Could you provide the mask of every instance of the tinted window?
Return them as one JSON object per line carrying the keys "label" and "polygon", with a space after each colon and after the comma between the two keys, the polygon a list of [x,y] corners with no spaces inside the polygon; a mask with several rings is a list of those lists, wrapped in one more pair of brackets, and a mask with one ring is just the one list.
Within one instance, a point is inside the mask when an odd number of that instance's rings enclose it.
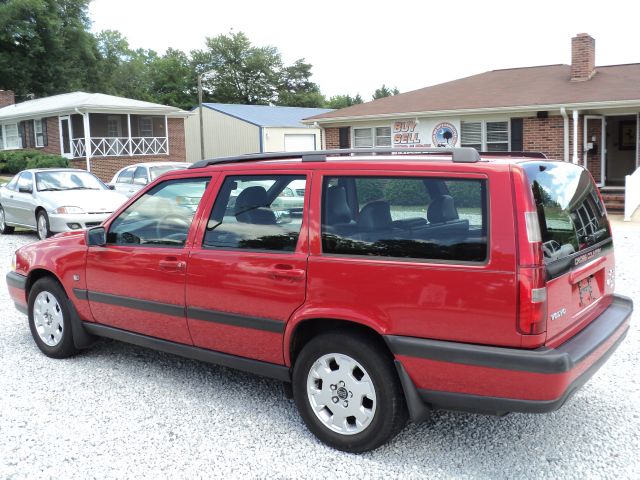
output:
{"label": "tinted window", "polygon": [[203,246],[215,248],[235,248],[293,252],[296,247],[302,222],[306,184],[306,176],[280,175],[269,176],[234,176],[226,178],[216,199],[206,230]]}
{"label": "tinted window", "polygon": [[324,253],[458,261],[484,261],[486,257],[487,241],[486,184],[485,180],[405,177],[333,177],[323,180],[322,238]]}
{"label": "tinted window", "polygon": [[209,177],[190,179],[174,180],[161,183],[146,193],[124,211],[112,222],[107,237],[107,243],[114,244],[128,244],[156,245],[182,247],[185,242],[195,213],[209,181]]}
{"label": "tinted window", "polygon": [[132,181],[134,168],[129,168],[125,170],[118,176],[117,183],[131,183]]}
{"label": "tinted window", "polygon": [[133,181],[134,184],[142,185],[146,185],[148,182],[147,176],[147,172],[145,167],[137,167],[134,174]]}
{"label": "tinted window", "polygon": [[33,177],[32,173],[28,172],[23,172],[20,176],[17,184],[18,188],[18,190],[21,188],[25,188],[32,189],[33,187]]}
{"label": "tinted window", "polygon": [[523,165],[528,177],[537,209],[542,237],[544,257],[547,264],[562,259],[611,237],[605,210],[595,186],[588,172],[579,166],[561,162],[531,162]]}

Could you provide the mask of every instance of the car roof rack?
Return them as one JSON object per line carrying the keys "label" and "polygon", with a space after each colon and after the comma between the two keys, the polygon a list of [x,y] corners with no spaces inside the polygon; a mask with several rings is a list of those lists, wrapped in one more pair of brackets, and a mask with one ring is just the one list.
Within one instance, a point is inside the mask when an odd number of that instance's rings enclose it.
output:
{"label": "car roof rack", "polygon": [[548,157],[543,152],[527,151],[481,151],[480,155],[494,156],[503,157],[521,157],[532,158],[547,159]]}
{"label": "car roof rack", "polygon": [[189,168],[196,168],[229,163],[237,163],[257,161],[280,160],[301,158],[302,162],[324,162],[329,157],[373,155],[451,155],[451,161],[458,163],[475,163],[481,160],[480,155],[475,148],[467,147],[457,148],[369,148],[347,149],[338,149],[315,151],[287,152],[278,152],[260,153],[218,158],[198,161],[192,164]]}

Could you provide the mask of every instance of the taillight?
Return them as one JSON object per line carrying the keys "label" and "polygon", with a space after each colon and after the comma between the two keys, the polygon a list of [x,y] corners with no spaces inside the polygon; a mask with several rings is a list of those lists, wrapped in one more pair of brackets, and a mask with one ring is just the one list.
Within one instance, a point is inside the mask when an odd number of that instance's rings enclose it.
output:
{"label": "taillight", "polygon": [[547,306],[547,293],[545,279],[545,267],[520,267],[518,275],[519,293],[518,329],[521,334],[532,335],[543,333],[546,331]]}

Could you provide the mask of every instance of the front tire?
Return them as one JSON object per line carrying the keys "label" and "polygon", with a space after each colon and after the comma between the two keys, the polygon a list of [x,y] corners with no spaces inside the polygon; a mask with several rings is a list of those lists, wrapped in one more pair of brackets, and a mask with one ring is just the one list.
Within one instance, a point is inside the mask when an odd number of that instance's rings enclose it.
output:
{"label": "front tire", "polygon": [[375,449],[393,438],[405,425],[407,418],[406,406],[399,381],[390,356],[377,341],[362,335],[335,332],[323,334],[311,340],[303,349],[295,363],[293,373],[293,390],[295,402],[308,428],[323,442],[339,450],[356,453]]}
{"label": "front tire", "polygon": [[47,356],[58,359],[70,357],[78,352],[73,342],[72,328],[70,318],[70,313],[67,305],[68,297],[60,285],[53,278],[45,277],[37,280],[29,292],[28,307],[28,316],[30,329],[35,342],[39,349]]}
{"label": "front tire", "polygon": [[14,229],[14,227],[6,225],[6,219],[5,212],[2,206],[0,204],[0,233],[3,234],[9,234],[13,233]]}
{"label": "front tire", "polygon": [[50,226],[48,216],[44,210],[40,210],[37,215],[37,233],[40,240],[43,240],[51,236]]}

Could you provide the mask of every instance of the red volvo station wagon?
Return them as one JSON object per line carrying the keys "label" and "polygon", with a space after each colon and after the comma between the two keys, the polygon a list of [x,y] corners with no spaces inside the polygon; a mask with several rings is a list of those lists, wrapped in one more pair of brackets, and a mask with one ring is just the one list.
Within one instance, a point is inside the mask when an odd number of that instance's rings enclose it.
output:
{"label": "red volvo station wagon", "polygon": [[308,428],[322,441],[340,450],[359,452],[376,448],[400,432],[407,420],[420,421],[435,407],[487,413],[548,412],[558,408],[597,371],[625,337],[632,308],[631,300],[614,294],[615,275],[613,242],[605,208],[589,172],[574,164],[549,160],[539,154],[481,154],[472,149],[385,151],[364,150],[266,154],[202,161],[185,170],[169,173],[146,187],[97,228],[63,234],[20,248],[6,283],[19,311],[26,312],[35,343],[48,357],[66,358],[91,345],[97,337],[106,337],[280,379],[296,403]]}

